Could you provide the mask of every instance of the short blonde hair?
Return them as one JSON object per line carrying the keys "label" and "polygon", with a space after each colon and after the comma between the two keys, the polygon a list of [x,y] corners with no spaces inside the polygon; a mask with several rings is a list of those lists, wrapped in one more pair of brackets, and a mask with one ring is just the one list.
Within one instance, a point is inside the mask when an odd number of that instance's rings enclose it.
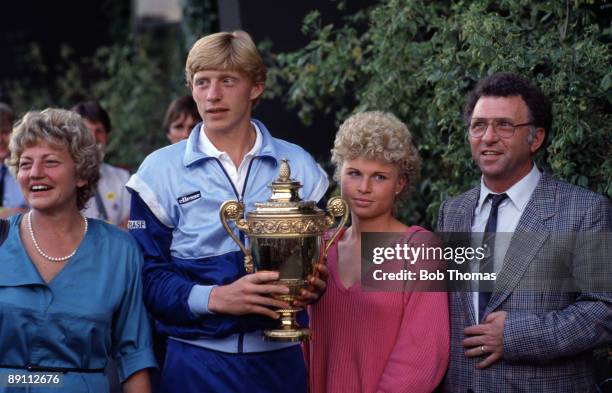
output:
{"label": "short blonde hair", "polygon": [[339,181],[341,168],[345,161],[360,158],[378,160],[396,165],[400,176],[406,178],[409,187],[419,179],[421,161],[418,151],[413,143],[411,134],[406,125],[393,114],[379,111],[368,111],[354,114],[344,121],[337,132],[331,159],[335,167],[334,179]]}
{"label": "short blonde hair", "polygon": [[196,73],[203,70],[224,70],[240,72],[248,77],[254,83],[265,83],[267,71],[262,58],[253,41],[249,34],[243,31],[235,31],[231,32],[221,32],[205,36],[196,41],[190,50],[186,62],[186,80],[189,87],[192,87],[193,78]]}
{"label": "short blonde hair", "polygon": [[86,203],[94,194],[99,177],[101,153],[97,147],[94,137],[83,122],[81,116],[73,112],[61,109],[48,108],[40,112],[36,111],[29,111],[16,125],[10,139],[9,148],[11,152],[11,156],[8,162],[14,175],[18,174],[19,168],[18,163],[24,150],[41,142],[46,142],[53,146],[62,149],[66,147],[75,163],[76,171],[76,177],[87,181],[86,185],[77,189],[77,206],[79,210],[83,209]]}

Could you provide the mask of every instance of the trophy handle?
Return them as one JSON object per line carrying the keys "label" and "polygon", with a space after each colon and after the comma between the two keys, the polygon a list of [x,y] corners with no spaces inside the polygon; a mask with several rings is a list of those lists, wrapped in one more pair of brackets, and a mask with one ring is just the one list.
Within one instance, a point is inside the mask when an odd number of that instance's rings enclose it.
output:
{"label": "trophy handle", "polygon": [[227,233],[238,245],[245,256],[244,261],[245,269],[247,273],[253,273],[254,271],[253,263],[251,254],[237,236],[233,232],[229,226],[228,221],[234,221],[238,227],[239,231],[246,228],[246,224],[243,217],[244,213],[244,204],[238,201],[230,200],[224,202],[221,206],[219,212],[221,222]]}
{"label": "trophy handle", "polygon": [[332,244],[336,241],[342,230],[348,220],[349,214],[349,210],[347,202],[340,197],[336,196],[330,199],[327,204],[328,220],[329,225],[334,224],[336,217],[341,217],[340,222],[336,230],[331,237],[327,243],[324,250],[324,257],[327,257],[328,250]]}

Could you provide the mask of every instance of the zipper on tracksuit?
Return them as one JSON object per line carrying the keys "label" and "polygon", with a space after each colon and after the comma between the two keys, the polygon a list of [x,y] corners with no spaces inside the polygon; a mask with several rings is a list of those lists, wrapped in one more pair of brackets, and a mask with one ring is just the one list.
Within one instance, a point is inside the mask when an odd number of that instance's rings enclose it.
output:
{"label": "zipper on tracksuit", "polygon": [[[253,157],[249,163],[242,190],[241,194],[239,194],[231,178],[223,166],[219,159],[215,157],[214,159],[218,164],[225,176],[229,182],[236,197],[239,202],[244,203],[244,195],[247,185],[251,168],[254,161],[256,157]],[[237,353],[244,353],[244,333],[239,333],[237,345]],[[245,237],[243,232],[238,231],[239,238],[244,245],[245,243]]]}

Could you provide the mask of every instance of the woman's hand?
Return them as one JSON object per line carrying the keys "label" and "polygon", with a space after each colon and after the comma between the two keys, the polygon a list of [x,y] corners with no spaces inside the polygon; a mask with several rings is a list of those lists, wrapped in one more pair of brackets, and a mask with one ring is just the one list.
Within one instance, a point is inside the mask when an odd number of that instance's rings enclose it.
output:
{"label": "woman's hand", "polygon": [[329,275],[329,271],[325,263],[318,263],[316,266],[314,275],[308,275],[307,278],[309,285],[306,289],[302,289],[299,297],[293,303],[293,307],[303,307],[318,300],[322,296],[326,289],[326,285]]}

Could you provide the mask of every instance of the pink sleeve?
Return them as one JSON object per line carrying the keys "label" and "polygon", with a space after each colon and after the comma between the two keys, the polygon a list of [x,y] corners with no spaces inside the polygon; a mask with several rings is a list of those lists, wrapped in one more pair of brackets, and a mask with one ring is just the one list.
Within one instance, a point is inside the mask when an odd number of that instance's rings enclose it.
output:
{"label": "pink sleeve", "polygon": [[412,292],[405,295],[409,297],[404,309],[404,313],[397,339],[378,385],[377,392],[384,393],[408,392],[412,393],[425,392],[432,392],[442,380],[447,368],[449,357],[449,335],[448,294],[441,292]]}

